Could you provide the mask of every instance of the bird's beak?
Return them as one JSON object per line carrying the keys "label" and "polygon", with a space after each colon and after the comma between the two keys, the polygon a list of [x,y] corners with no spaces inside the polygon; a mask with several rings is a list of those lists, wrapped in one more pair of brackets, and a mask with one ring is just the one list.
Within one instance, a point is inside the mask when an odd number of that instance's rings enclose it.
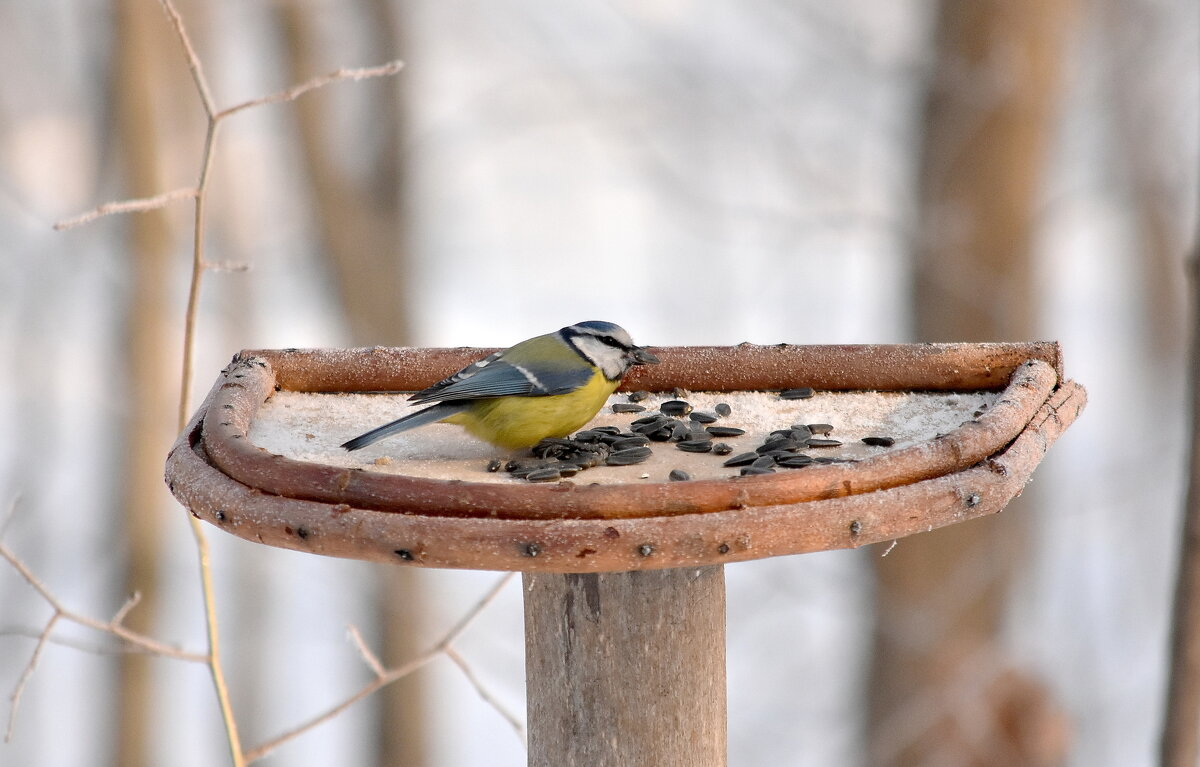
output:
{"label": "bird's beak", "polygon": [[651,353],[644,347],[634,347],[632,350],[632,363],[636,365],[655,364],[659,364],[660,360],[656,356]]}

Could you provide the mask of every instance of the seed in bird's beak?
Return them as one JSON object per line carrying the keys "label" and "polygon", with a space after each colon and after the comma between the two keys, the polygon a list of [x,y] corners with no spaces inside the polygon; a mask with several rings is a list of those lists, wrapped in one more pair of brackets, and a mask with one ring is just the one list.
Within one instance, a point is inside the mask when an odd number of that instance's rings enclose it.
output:
{"label": "seed in bird's beak", "polygon": [[643,347],[634,347],[631,352],[633,364],[643,365],[646,364],[659,364],[660,360],[653,354]]}

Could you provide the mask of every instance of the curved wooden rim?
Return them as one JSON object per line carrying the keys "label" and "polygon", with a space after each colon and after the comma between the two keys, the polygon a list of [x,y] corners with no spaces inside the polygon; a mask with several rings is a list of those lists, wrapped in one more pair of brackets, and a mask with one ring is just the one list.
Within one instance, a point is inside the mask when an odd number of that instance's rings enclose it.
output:
{"label": "curved wooden rim", "polygon": [[230,478],[206,461],[200,411],[168,456],[166,476],[172,491],[194,515],[246,540],[320,554],[430,567],[559,572],[596,572],[706,565],[862,545],[889,540],[997,512],[1022,489],[1049,447],[1083,409],[1087,396],[1081,386],[1067,380],[1041,405],[1013,442],[982,463],[954,473],[877,492],[795,504],[752,507],[709,513],[623,519],[539,519],[461,518],[392,513],[270,495]]}
{"label": "curved wooden rim", "polygon": [[[242,353],[221,375],[203,410],[202,437],[207,458],[224,473],[246,485],[280,496],[390,512],[461,517],[489,516],[518,519],[596,518],[619,519],[720,512],[728,509],[801,503],[886,489],[958,471],[994,453],[1016,437],[1051,393],[1059,377],[1054,367],[1043,359],[1014,360],[1017,352],[1034,350],[1058,363],[1057,345],[1047,355],[1043,345],[903,345],[859,347],[691,347],[655,349],[663,364],[653,367],[655,378],[643,377],[635,383],[660,389],[681,378],[699,390],[733,390],[748,382],[763,390],[818,383],[822,388],[882,390],[903,383],[911,388],[942,390],[965,383],[973,390],[994,386],[1002,373],[1009,383],[989,412],[938,439],[874,456],[853,464],[814,466],[795,472],[688,482],[611,485],[516,485],[439,480],[394,475],[293,460],[254,446],[246,436],[257,410],[282,380],[326,391],[334,368],[352,372],[351,390],[417,389],[455,370],[463,359],[476,359],[488,350],[355,350],[265,355]],[[374,370],[378,362],[359,364],[383,354],[391,355],[406,377],[390,366],[379,378],[362,374]],[[972,347],[979,351],[975,360],[966,353]],[[825,367],[807,367],[820,360]]]}

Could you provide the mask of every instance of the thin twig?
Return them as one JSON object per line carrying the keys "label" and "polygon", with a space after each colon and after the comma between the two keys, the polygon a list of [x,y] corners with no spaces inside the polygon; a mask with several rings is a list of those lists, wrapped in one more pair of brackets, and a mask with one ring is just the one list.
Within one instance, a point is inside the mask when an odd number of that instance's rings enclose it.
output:
{"label": "thin twig", "polygon": [[372,670],[375,674],[377,678],[385,675],[386,671],[381,662],[374,652],[367,646],[361,634],[356,626],[350,625],[348,629],[351,638],[364,661]]}
{"label": "thin twig", "polygon": [[394,60],[382,65],[363,68],[341,68],[333,72],[313,78],[305,82],[274,93],[238,104],[220,111],[215,115],[215,119],[222,119],[249,108],[270,104],[293,101],[310,91],[343,80],[358,80],[390,76],[399,72],[405,64],[399,60]]}
{"label": "thin twig", "polygon": [[169,645],[127,628],[114,620],[105,622],[81,614],[67,608],[61,602],[6,545],[0,542],[0,557],[9,562],[25,581],[30,584],[61,618],[97,631],[110,634],[130,644],[148,652],[161,656],[194,662],[207,662],[207,655],[185,651],[175,646]]}
{"label": "thin twig", "polygon": [[35,669],[54,627],[60,618],[60,614],[56,612],[48,621],[38,638],[37,644],[16,685],[10,697],[10,711],[5,734],[5,743],[10,742],[14,729],[16,718],[24,690]]}
{"label": "thin twig", "polygon": [[106,203],[72,218],[61,220],[52,225],[54,230],[61,231],[86,224],[108,215],[151,211],[160,209],[177,200],[186,199],[194,199],[197,195],[196,188],[181,188],[153,196]]}
{"label": "thin twig", "polygon": [[508,573],[498,579],[495,585],[429,650],[404,664],[384,671],[373,680],[345,699],[322,713],[265,742],[245,753],[246,763],[251,763],[265,757],[285,743],[334,718],[345,710],[379,690],[423,667],[447,651],[453,641],[465,631],[478,616],[496,597],[516,573]]}
{"label": "thin twig", "polygon": [[500,577],[493,586],[472,609],[468,611],[458,623],[450,629],[444,637],[435,646],[434,650],[440,650],[448,646],[457,639],[476,618],[483,609],[494,600],[507,584],[515,577],[516,573],[510,572]]}
{"label": "thin twig", "polygon": [[[155,655],[147,649],[122,642],[114,645],[100,645],[65,637],[51,636],[48,640],[49,644],[66,647],[97,655]],[[40,630],[27,627],[15,626],[17,627],[0,628],[0,637],[17,637],[31,639],[37,639],[40,635]],[[197,654],[195,661],[201,663],[206,662],[205,656]]]}
{"label": "thin twig", "polygon": [[111,625],[121,625],[129,611],[133,609],[141,600],[141,592],[134,592],[119,609],[110,622]]}
{"label": "thin twig", "polygon": [[200,60],[191,41],[185,25],[180,14],[175,8],[171,0],[159,0],[171,23],[183,47],[190,71],[206,113],[210,121],[215,118],[217,110]]}
{"label": "thin twig", "polygon": [[[223,119],[251,107],[294,100],[309,91],[334,82],[394,75],[404,64],[394,61],[375,67],[338,70],[284,90],[219,111],[200,60],[182,17],[171,0],[159,0],[181,44],[194,83],[207,117],[207,127],[198,182],[195,188],[177,190],[149,198],[109,203],[55,225],[58,230],[87,223],[107,214],[152,210],[182,198],[195,199],[192,265],[185,319],[177,429],[185,428],[190,407],[190,388],[193,375],[197,312],[204,271],[218,269],[243,270],[246,265],[211,263],[204,259],[205,220],[208,182],[212,171],[219,126]],[[188,517],[197,552],[206,624],[208,654],[200,657],[209,668],[225,728],[233,767],[243,767],[248,757],[242,749],[221,662],[219,634],[208,542],[201,521]],[[159,643],[123,628],[121,621],[133,604],[127,602],[105,629],[128,642],[148,648]],[[89,625],[100,623],[66,613],[23,565],[9,559],[56,609],[54,621],[61,616]],[[382,686],[412,671],[401,668],[380,675],[375,684]],[[330,714],[296,730],[297,734],[337,713],[338,709]],[[443,643],[425,660],[413,667],[418,667],[441,651]],[[182,657],[180,651],[159,653]],[[375,690],[368,689],[361,693],[362,698]],[[478,609],[495,595],[489,594]],[[383,669],[376,658],[377,674]],[[461,632],[464,623],[451,632]],[[266,754],[262,746],[255,753]],[[369,658],[365,646],[359,648]],[[351,705],[357,697],[342,706]]]}
{"label": "thin twig", "polygon": [[2,521],[0,521],[0,539],[3,539],[5,533],[8,525],[14,517],[20,494],[13,496],[5,513]]}
{"label": "thin twig", "polygon": [[525,745],[526,739],[525,726],[518,717],[487,689],[459,653],[451,646],[446,646],[444,652],[459,668],[481,698],[494,709],[511,725],[521,742]]}

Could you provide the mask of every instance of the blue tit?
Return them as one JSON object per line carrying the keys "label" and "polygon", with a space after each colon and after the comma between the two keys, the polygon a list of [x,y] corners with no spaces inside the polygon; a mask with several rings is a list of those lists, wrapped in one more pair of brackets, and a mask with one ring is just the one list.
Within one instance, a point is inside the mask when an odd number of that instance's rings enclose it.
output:
{"label": "blue tit", "polygon": [[633,365],[657,364],[659,360],[645,349],[634,345],[628,332],[614,323],[587,320],[561,329],[556,332],[531,338],[476,362],[409,398],[415,404],[438,403],[355,437],[341,446],[354,451],[391,435],[431,423],[449,423],[463,426],[471,435],[508,450],[529,447],[547,437],[564,437],[582,427],[594,417]]}

